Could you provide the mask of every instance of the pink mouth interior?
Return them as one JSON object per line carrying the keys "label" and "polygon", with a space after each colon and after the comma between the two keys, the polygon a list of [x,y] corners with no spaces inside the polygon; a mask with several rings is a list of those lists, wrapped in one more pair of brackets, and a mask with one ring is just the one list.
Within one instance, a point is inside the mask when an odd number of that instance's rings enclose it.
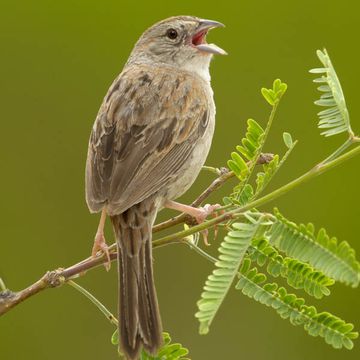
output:
{"label": "pink mouth interior", "polygon": [[206,33],[207,35],[207,30],[203,30],[193,36],[192,40],[192,44],[195,46],[206,43],[205,41]]}

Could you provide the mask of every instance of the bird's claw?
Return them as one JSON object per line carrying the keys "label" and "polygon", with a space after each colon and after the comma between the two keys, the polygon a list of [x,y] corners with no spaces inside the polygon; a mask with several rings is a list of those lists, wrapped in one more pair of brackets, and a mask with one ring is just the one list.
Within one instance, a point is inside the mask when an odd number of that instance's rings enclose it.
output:
{"label": "bird's claw", "polygon": [[106,271],[109,271],[111,267],[111,260],[109,250],[109,248],[107,244],[103,233],[97,233],[95,237],[94,244],[92,250],[92,257],[94,257],[98,256],[98,252],[101,252],[106,256],[107,260],[104,264]]}
{"label": "bird's claw", "polygon": [[[217,217],[216,211],[221,207],[219,204],[209,205],[211,204],[206,204],[206,205],[198,209],[200,210],[199,215],[195,216],[196,221],[200,224],[205,221],[205,220],[208,216],[212,216],[213,218]],[[209,233],[207,229],[206,229],[200,232],[202,233],[204,243],[206,246],[210,246],[209,242],[208,241],[208,233]],[[214,228],[214,236],[215,240],[218,232],[218,228],[216,225]]]}
{"label": "bird's claw", "polygon": [[218,204],[213,205],[207,204],[202,207],[198,208],[199,212],[199,213],[195,218],[198,224],[200,224],[204,222],[206,218],[210,215],[214,215],[214,212],[221,206]]}

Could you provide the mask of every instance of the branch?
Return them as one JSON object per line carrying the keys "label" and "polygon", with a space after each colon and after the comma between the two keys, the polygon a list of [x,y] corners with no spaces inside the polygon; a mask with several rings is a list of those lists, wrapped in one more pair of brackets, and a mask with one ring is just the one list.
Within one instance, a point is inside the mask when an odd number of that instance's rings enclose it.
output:
{"label": "branch", "polygon": [[[174,243],[182,243],[189,244],[193,249],[196,245],[190,243],[186,238],[188,236],[227,221],[241,217],[248,210],[265,204],[275,199],[299,185],[329,170],[360,153],[360,145],[340,156],[335,159],[325,163],[321,162],[306,173],[296,179],[266,195],[245,205],[229,211],[215,218],[190,228],[161,238],[152,242],[154,248]],[[46,273],[41,279],[25,289],[18,292],[13,292],[8,289],[0,292],[0,315],[5,313],[28,298],[46,289],[58,287],[70,280],[84,275],[86,271],[99,266],[107,261],[106,256],[102,255],[95,258],[90,257],[80,262],[65,269],[60,268]],[[195,201],[202,201],[213,191],[223,184],[229,178],[233,176],[232,172],[227,172],[214,181]],[[109,247],[111,262],[117,258],[116,249],[116,244],[113,244]],[[1,288],[5,287],[1,281]],[[221,181],[216,181],[221,178]],[[169,221],[174,221],[175,218]],[[170,227],[168,226],[162,228]]]}
{"label": "branch", "polygon": [[[8,289],[0,292],[0,316],[7,312],[20,303],[46,289],[59,287],[70,280],[80,277],[85,275],[88,270],[98,267],[107,262],[107,258],[102,254],[95,258],[89,257],[65,269],[61,268],[51,271],[46,272],[40,279],[28,287],[18,292],[13,292]],[[166,242],[157,243],[155,240],[153,243],[153,248],[172,243],[183,243],[187,240],[178,239],[174,240],[170,240]],[[117,260],[116,244],[114,243],[109,248],[111,261]]]}
{"label": "branch", "polygon": [[[221,175],[212,182],[191,204],[191,206],[196,207],[202,204],[203,201],[210,196],[211,193],[215,191],[223,185],[226,181],[235,176],[235,174],[231,171],[226,168],[220,168]],[[176,225],[182,223],[191,218],[189,215],[183,213],[179,215],[161,223],[154,226],[153,229],[153,233],[155,233]]]}
{"label": "branch", "polygon": [[[224,167],[217,169],[209,167],[203,167],[203,169],[207,170],[214,173],[220,174],[220,176],[213,181],[191,204],[191,206],[196,207],[200,206],[204,200],[211,196],[209,195],[218,189],[227,181],[235,176],[234,172]],[[158,224],[153,227],[153,233],[155,233],[176,225],[182,223],[187,222],[192,217],[184,213],[177,216]],[[261,153],[258,158],[256,164],[260,165],[268,163],[273,159],[274,155],[271,153]]]}
{"label": "branch", "polygon": [[337,166],[355,156],[360,154],[360,146],[358,146],[353,149],[340,156],[335,159],[324,164],[323,161],[304,174],[285,185],[260,198],[254,200],[243,206],[238,207],[203,223],[164,237],[155,241],[160,246],[168,244],[169,242],[176,241],[219,224],[234,219],[241,217],[246,211],[263,205],[274,200],[284,194],[301,184],[302,184],[319,175]]}
{"label": "branch", "polygon": [[96,298],[89,292],[84,288],[75,282],[71,280],[68,280],[68,284],[84,295],[86,297],[98,308],[113,325],[118,326],[118,321],[116,317]]}
{"label": "branch", "polygon": [[[60,268],[46,273],[37,281],[29,287],[18,292],[13,292],[7,289],[0,278],[0,316],[30,297],[46,289],[58,287],[70,280],[84,275],[87,271],[103,264],[107,261],[103,255],[95,258],[90,257],[65,269]],[[207,170],[211,169],[215,169],[214,173],[221,175],[216,179],[193,201],[192,206],[198,206],[213,192],[219,188],[229,179],[234,177],[234,173],[225,168],[218,169],[206,167]],[[188,219],[187,214],[182,214],[153,227],[154,233],[173,226],[182,223]],[[161,240],[160,242],[156,241],[153,242],[153,248],[166,245],[170,243],[182,243],[186,241],[181,238],[176,238],[178,239],[166,241]],[[117,259],[116,247],[115,243],[109,246],[110,257],[111,261]],[[266,159],[267,154],[264,154]]]}

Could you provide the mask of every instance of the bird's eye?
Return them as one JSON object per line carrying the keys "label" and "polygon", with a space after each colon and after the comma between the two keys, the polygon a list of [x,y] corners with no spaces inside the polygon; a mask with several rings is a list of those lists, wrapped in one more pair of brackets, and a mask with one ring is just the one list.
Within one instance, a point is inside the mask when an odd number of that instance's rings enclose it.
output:
{"label": "bird's eye", "polygon": [[167,30],[166,35],[169,39],[173,40],[177,38],[178,36],[178,32],[174,29],[170,28],[172,29],[169,29]]}

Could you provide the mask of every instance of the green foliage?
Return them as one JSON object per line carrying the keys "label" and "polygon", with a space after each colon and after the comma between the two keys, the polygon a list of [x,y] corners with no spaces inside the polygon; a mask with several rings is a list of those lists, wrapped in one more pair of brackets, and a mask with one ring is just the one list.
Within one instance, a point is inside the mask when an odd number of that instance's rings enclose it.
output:
{"label": "green foliage", "polygon": [[[198,304],[199,310],[196,315],[200,322],[200,333],[207,333],[211,323],[230,287],[237,273],[240,279],[236,286],[247,296],[275,309],[282,318],[288,319],[294,325],[302,325],[310,335],[323,337],[327,343],[336,348],[353,348],[353,339],[358,336],[352,325],[327,312],[318,313],[315,307],[305,305],[304,299],[298,297],[276,283],[265,283],[267,276],[258,272],[256,267],[251,268],[251,263],[255,262],[266,270],[268,274],[276,278],[280,276],[285,279],[290,287],[303,290],[308,294],[318,299],[330,294],[329,286],[333,285],[336,280],[355,287],[360,283],[360,264],[356,261],[354,250],[344,241],[338,244],[336,238],[330,238],[322,228],[316,235],[313,224],[297,225],[289,221],[275,209],[274,216],[267,214],[271,221],[261,225],[261,232],[255,231],[254,226],[260,222],[253,220],[264,218],[265,214],[259,213],[255,208],[243,214],[250,222],[249,224],[235,224],[221,245],[219,259],[216,263],[216,268],[207,280],[201,298]],[[288,87],[279,80],[275,80],[272,89],[262,89],[263,96],[273,107],[265,131],[253,120],[249,120],[246,137],[231,155],[228,165],[240,181],[234,188],[232,195],[223,199],[227,207],[242,207],[257,199],[286,160],[296,144],[288,132],[283,133],[283,140],[287,149],[282,159],[277,154],[267,163],[263,164],[262,171],[257,172],[254,186],[248,183],[258,161],[279,101]],[[343,131],[340,127],[344,125],[333,121],[332,117],[348,114],[341,110],[340,104],[346,109],[345,102],[332,104],[329,99],[333,96],[338,100],[341,89],[326,53],[319,53],[320,60],[327,62],[327,77],[315,80],[328,82],[327,91],[319,102],[320,105],[332,105],[330,111],[320,113],[322,126],[326,121],[332,124],[324,134],[328,136]],[[350,126],[347,122],[347,129],[351,135]],[[323,85],[320,90],[326,90]],[[287,255],[281,255],[280,251]]]}
{"label": "green foliage", "polygon": [[283,140],[288,149],[289,149],[293,148],[294,144],[291,134],[287,132],[284,132],[283,135]]}
{"label": "green foliage", "polygon": [[[293,141],[291,135],[288,133],[284,133],[284,142],[288,149],[280,161],[279,155],[275,154],[272,160],[268,163],[264,163],[262,166],[262,171],[257,172],[256,177],[256,189],[250,198],[248,195],[247,200],[249,201],[253,199],[254,197],[259,195],[266,187],[281,167],[285,162],[297,143],[297,141]],[[245,204],[248,202],[240,201],[241,204]]]}
{"label": "green foliage", "polygon": [[[238,185],[234,187],[233,192],[230,197],[224,197],[224,204],[244,205],[261,193],[284,162],[296,144],[289,133],[284,133],[283,138],[288,151],[280,162],[278,155],[274,155],[272,160],[268,163],[263,164],[263,171],[257,173],[256,184],[256,190],[248,183],[251,176],[258,161],[273,119],[275,114],[276,107],[273,108],[265,130],[253,119],[249,119],[246,136],[241,141],[242,145],[236,147],[237,152],[231,152],[231,159],[227,163],[229,168],[233,171],[240,181]],[[274,106],[278,104],[281,98],[286,91],[287,85],[278,79],[273,82],[273,89],[262,88],[262,93],[269,103]]]}
{"label": "green foliage", "polygon": [[324,74],[320,78],[316,78],[313,82],[322,84],[317,88],[322,94],[319,99],[314,103],[320,106],[327,107],[327,109],[323,110],[318,113],[319,119],[318,127],[326,130],[321,133],[321,135],[330,136],[344,132],[352,133],[349,116],[344,96],[341,85],[326,49],[322,50],[324,51],[318,50],[317,55],[324,67],[310,70],[311,73]]}
{"label": "green foliage", "polygon": [[231,152],[231,160],[227,161],[228,166],[235,174],[241,181],[245,181],[250,173],[250,167],[247,163],[247,161],[254,162],[259,155],[262,144],[262,140],[264,133],[264,131],[260,125],[256,121],[252,119],[248,119],[247,124],[247,132],[245,138],[242,139],[242,145],[238,145],[236,148],[238,152]]}
{"label": "green foliage", "polygon": [[[178,343],[171,343],[171,337],[167,332],[163,332],[163,346],[159,350],[157,355],[155,356],[147,354],[143,349],[140,356],[140,360],[191,360],[182,356],[188,355],[189,351],[180,344]],[[111,337],[111,341],[113,345],[118,345],[119,341],[119,334],[117,329]]]}
{"label": "green foliage", "polygon": [[327,286],[334,285],[334,280],[328,277],[320,271],[315,270],[309,265],[296,259],[281,256],[277,250],[264,238],[259,238],[253,240],[249,250],[250,259],[257,262],[261,266],[267,264],[266,269],[268,273],[275,277],[281,276],[286,279],[287,283],[292,287],[296,289],[302,289],[310,295],[320,300],[324,295],[328,295],[331,293]]}
{"label": "green foliage", "polygon": [[117,328],[113,334],[112,333],[111,339],[111,343],[114,345],[118,345],[119,343],[119,332]]}
{"label": "green foliage", "polygon": [[259,171],[256,175],[256,194],[258,194],[265,189],[266,186],[271,180],[277,171],[279,167],[279,155],[275,154],[273,158],[268,164],[264,164],[263,167],[263,171]]}
{"label": "green foliage", "polygon": [[263,88],[262,87],[261,92],[263,96],[270,105],[273,106],[279,102],[282,96],[283,96],[287,89],[287,84],[282,82],[281,81],[280,79],[276,79],[273,83],[273,87],[271,89]]}
{"label": "green foliage", "polygon": [[339,318],[327,312],[318,313],[315,307],[305,305],[305,300],[293,294],[289,294],[284,287],[280,287],[275,283],[268,283],[264,284],[267,279],[266,275],[259,273],[256,268],[251,268],[251,263],[250,259],[245,259],[240,269],[239,280],[235,288],[241,290],[243,294],[265,305],[273,308],[284,319],[289,319],[290,323],[294,325],[302,325],[307,332],[312,336],[320,336],[324,338],[325,342],[331,345],[335,348],[343,348],[352,349],[353,345],[352,340],[358,337],[358,333],[353,331],[353,325],[345,322]]}
{"label": "green foliage", "polygon": [[[287,292],[287,290],[276,283],[266,283],[267,275],[258,272],[257,267],[251,267],[251,263],[255,262],[266,270],[270,276],[284,278],[290,287],[303,290],[308,294],[318,299],[330,294],[329,286],[333,285],[336,280],[355,287],[360,283],[360,265],[355,258],[355,251],[344,241],[339,244],[335,238],[330,238],[323,228],[316,235],[313,224],[299,225],[289,221],[275,208],[274,216],[258,212],[255,208],[249,210],[251,201],[257,207],[271,199],[271,193],[259,199],[259,194],[263,191],[286,160],[296,144],[289,133],[283,132],[283,140],[287,149],[282,159],[277,155],[262,166],[262,171],[257,172],[254,187],[250,182],[251,176],[258,162],[279,102],[288,87],[278,79],[274,81],[272,89],[263,88],[262,93],[267,102],[273,106],[265,131],[253,120],[249,119],[246,137],[231,155],[228,165],[240,181],[234,188],[231,195],[224,198],[225,208],[240,209],[231,211],[230,219],[240,215],[245,216],[250,223],[244,224],[235,223],[221,245],[219,259],[216,263],[216,268],[208,278],[198,304],[199,310],[196,315],[200,322],[200,333],[208,333],[210,325],[230,287],[236,274],[240,277],[236,287],[249,297],[275,309],[282,318],[287,319],[294,325],[302,325],[310,335],[323,337],[326,342],[336,348],[353,348],[353,339],[358,336],[352,325],[327,312],[318,313],[315,307],[305,305],[305,300]],[[326,51],[317,53],[325,68],[312,70],[316,73],[324,72],[327,74],[314,82],[327,83],[318,89],[324,93],[316,104],[331,107],[319,113],[320,119],[319,127],[327,129],[323,134],[328,136],[348,130],[350,136],[347,142],[310,172],[293,181],[290,185],[299,184],[319,172],[320,165],[327,164],[357,139],[351,131],[348,115],[341,87]],[[287,185],[273,192],[275,197]],[[264,224],[259,221],[264,218],[271,219]],[[240,214],[244,205],[248,211]]]}
{"label": "green foliage", "polygon": [[269,239],[271,244],[291,257],[309,263],[316,269],[320,270],[328,276],[336,280],[355,287],[358,286],[360,279],[360,265],[355,256],[355,252],[345,240],[338,244],[336,237],[330,238],[324,229],[320,229],[316,236],[314,226],[310,223],[307,225],[300,224],[299,226],[288,220],[275,208],[274,212],[277,219],[269,232]]}
{"label": "green foliage", "polygon": [[232,230],[228,232],[220,246],[219,251],[220,254],[215,264],[215,268],[206,281],[201,298],[197,303],[199,311],[194,315],[199,319],[200,325],[199,333],[206,334],[209,330],[210,325],[214,318],[231,286],[240,266],[244,255],[253,238],[257,236],[261,230],[263,224],[260,219],[256,222],[252,223],[236,223],[232,224]]}
{"label": "green foliage", "polygon": [[247,159],[253,161],[249,166],[238,153],[234,152],[231,154],[232,160],[228,160],[228,165],[234,172],[240,180],[240,183],[234,187],[233,192],[230,197],[224,197],[224,204],[229,204],[233,203],[239,205],[245,205],[251,200],[252,200],[262,192],[270,182],[277,172],[285,162],[293,149],[297,143],[297,141],[293,141],[290,134],[284,135],[284,141],[288,149],[280,161],[279,155],[274,155],[271,161],[262,165],[262,171],[256,172],[256,187],[254,191],[253,187],[247,182],[252,172],[255,164],[259,156],[262,145],[260,138],[257,144],[256,150],[251,153],[245,151],[243,147],[237,145],[237,150],[243,154],[247,154]]}
{"label": "green foliage", "polygon": [[244,205],[248,203],[254,196],[254,192],[253,188],[250,184],[246,184],[239,193],[238,197],[239,203],[240,205]]}

